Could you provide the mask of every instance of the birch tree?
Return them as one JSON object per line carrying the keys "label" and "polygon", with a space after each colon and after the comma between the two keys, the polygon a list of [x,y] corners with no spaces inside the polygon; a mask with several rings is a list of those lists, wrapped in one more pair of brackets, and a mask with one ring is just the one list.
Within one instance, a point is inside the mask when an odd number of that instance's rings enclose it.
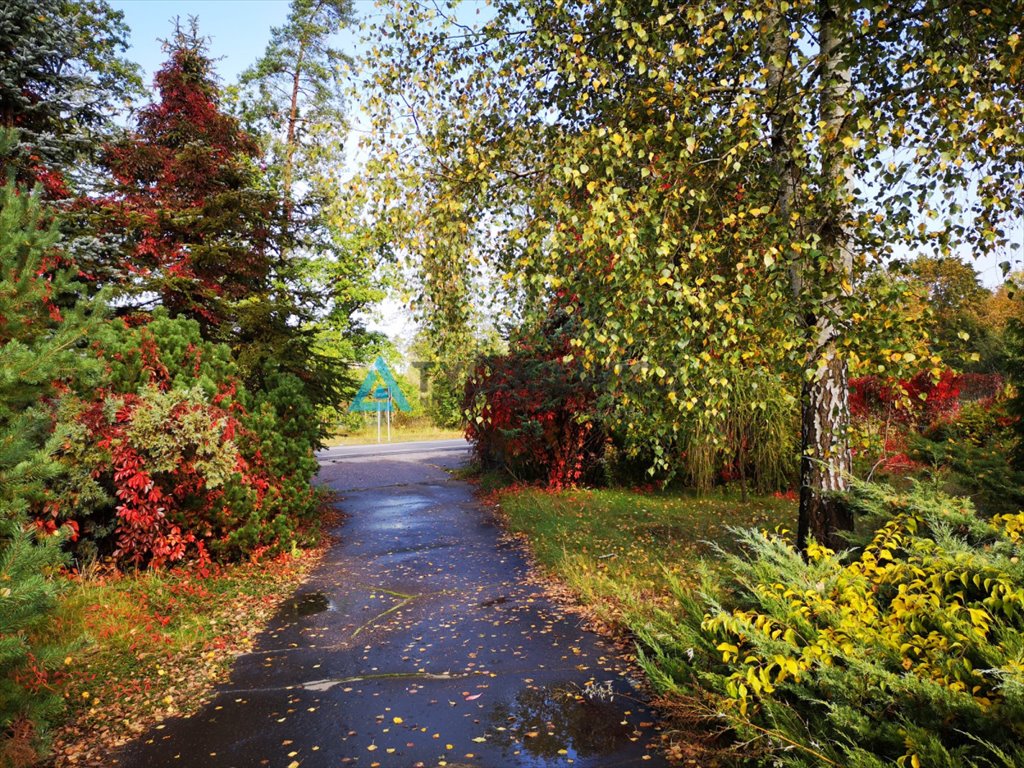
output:
{"label": "birch tree", "polygon": [[481,253],[505,274],[509,294],[535,303],[564,297],[582,316],[574,348],[586,367],[608,371],[656,460],[671,462],[683,432],[697,422],[712,430],[721,422],[734,384],[754,368],[791,380],[802,411],[800,534],[837,547],[852,521],[839,500],[850,471],[848,376],[936,366],[884,266],[894,255],[1010,252],[1012,225],[1022,212],[1022,4],[917,0],[866,3],[849,0],[626,2],[499,0],[478,18],[454,5],[394,4],[374,43],[367,105],[378,121],[366,182],[392,203],[382,209],[416,232],[428,226],[432,237],[408,240],[421,260],[425,284],[437,279],[434,256],[446,225],[454,237],[472,233]]}

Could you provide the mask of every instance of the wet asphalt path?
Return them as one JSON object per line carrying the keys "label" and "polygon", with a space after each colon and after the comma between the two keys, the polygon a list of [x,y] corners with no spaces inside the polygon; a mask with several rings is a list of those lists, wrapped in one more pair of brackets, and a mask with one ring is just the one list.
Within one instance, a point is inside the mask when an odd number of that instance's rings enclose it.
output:
{"label": "wet asphalt path", "polygon": [[507,541],[465,483],[453,480],[445,470],[463,464],[468,454],[461,440],[430,443],[354,446],[322,452],[319,482],[338,491],[347,517],[333,534],[338,538],[308,582],[282,608],[251,653],[241,656],[209,705],[191,718],[166,721],[112,759],[112,763],[133,768],[168,766],[306,768],[346,766],[409,768],[429,766],[497,768],[574,766],[601,767],[666,765],[651,745],[659,741],[652,715],[642,704],[624,665],[609,644],[583,629],[526,582],[527,566],[519,549]]}

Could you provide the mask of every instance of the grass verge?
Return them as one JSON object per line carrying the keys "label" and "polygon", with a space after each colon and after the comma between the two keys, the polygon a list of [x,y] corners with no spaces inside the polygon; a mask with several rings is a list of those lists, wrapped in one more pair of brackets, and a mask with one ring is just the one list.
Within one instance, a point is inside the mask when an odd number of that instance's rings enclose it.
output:
{"label": "grass verge", "polygon": [[[594,627],[618,639],[630,639],[636,630],[649,622],[654,613],[675,603],[668,583],[674,579],[697,590],[704,570],[715,571],[719,566],[715,546],[728,551],[737,548],[729,527],[795,528],[798,504],[792,499],[773,497],[752,497],[744,503],[736,493],[724,492],[700,496],[684,492],[653,492],[615,489],[551,491],[530,487],[512,486],[493,490],[495,481],[486,475],[479,478],[480,490],[497,505],[509,531],[523,537],[537,565],[546,576],[553,577],[553,592],[576,605]],[[666,734],[666,753],[684,765],[718,764],[702,743],[707,736],[676,717],[673,729]]]}
{"label": "grass verge", "polygon": [[[391,443],[437,440],[458,439],[464,437],[464,432],[460,429],[446,429],[430,426],[424,426],[398,427],[392,426],[391,437]],[[325,442],[328,447],[348,445],[377,444],[377,430],[375,425],[336,435]],[[382,425],[381,433],[383,442],[387,442],[387,427]]]}
{"label": "grass verge", "polygon": [[48,766],[108,766],[111,752],[168,716],[192,714],[204,703],[213,685],[224,678],[235,656],[250,649],[256,634],[264,627],[280,603],[302,581],[321,556],[326,544],[317,549],[302,551],[261,562],[216,567],[205,573],[184,569],[75,579],[63,593],[53,629],[72,649],[57,680],[67,702],[66,722],[55,730]]}
{"label": "grass verge", "polygon": [[539,566],[568,586],[577,600],[590,607],[596,618],[606,623],[628,625],[668,600],[668,573],[697,588],[702,567],[715,568],[714,544],[728,550],[734,546],[728,528],[794,526],[796,518],[796,502],[782,497],[751,497],[746,503],[728,492],[701,496],[679,492],[646,492],[619,489],[550,491],[536,488],[510,487],[492,494],[506,518],[509,531],[524,536]]}

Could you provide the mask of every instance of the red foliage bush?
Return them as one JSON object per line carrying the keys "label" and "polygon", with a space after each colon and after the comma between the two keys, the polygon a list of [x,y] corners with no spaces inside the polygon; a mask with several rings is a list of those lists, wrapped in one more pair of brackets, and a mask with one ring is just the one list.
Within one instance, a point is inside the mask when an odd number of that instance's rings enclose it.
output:
{"label": "red foliage bush", "polygon": [[[316,511],[316,495],[308,482],[317,465],[312,455],[312,428],[297,410],[293,424],[285,425],[275,404],[250,395],[238,381],[226,347],[202,341],[195,321],[173,319],[158,311],[149,323],[131,327],[113,322],[98,338],[95,352],[105,369],[103,385],[84,397],[64,399],[60,427],[67,434],[62,455],[69,474],[65,486],[51,498],[38,525],[49,530],[67,521],[81,533],[81,553],[103,554],[129,566],[161,566],[191,558],[204,565],[211,557],[232,558],[289,545]],[[290,390],[280,397],[294,407],[302,404],[301,394]],[[293,428],[307,438],[291,440]]]}
{"label": "red foliage bush", "polygon": [[[957,374],[946,368],[937,379],[928,372],[922,372],[909,379],[896,380],[872,376],[850,379],[850,413],[855,419],[873,417],[904,424],[925,425],[938,418],[953,415],[959,408],[962,399],[978,399],[974,393],[991,391],[997,393],[1003,384],[1000,376],[977,374]],[[968,386],[972,396],[967,398],[962,397],[964,385]]]}
{"label": "red foliage bush", "polygon": [[964,373],[959,376],[960,394],[960,402],[990,401],[998,397],[1002,392],[1005,386],[1005,380],[1000,374]]}
{"label": "red foliage bush", "polygon": [[583,380],[579,364],[571,358],[567,336],[559,329],[555,329],[537,345],[524,343],[511,353],[481,358],[467,384],[464,405],[468,415],[467,437],[473,444],[477,458],[485,465],[503,467],[519,479],[538,480],[554,488],[574,485],[585,481],[597,466],[603,454],[605,435],[594,415],[596,394]]}
{"label": "red foliage bush", "polygon": [[886,423],[883,440],[874,468],[889,474],[900,475],[917,471],[923,465],[911,457],[908,447],[912,442],[913,435],[919,432],[931,440],[952,436],[978,443],[990,419],[986,412],[1004,385],[1002,377],[994,374],[957,374],[947,368],[937,378],[926,372],[904,380],[885,379],[872,376],[850,380],[850,405],[852,417],[856,420],[876,419]]}

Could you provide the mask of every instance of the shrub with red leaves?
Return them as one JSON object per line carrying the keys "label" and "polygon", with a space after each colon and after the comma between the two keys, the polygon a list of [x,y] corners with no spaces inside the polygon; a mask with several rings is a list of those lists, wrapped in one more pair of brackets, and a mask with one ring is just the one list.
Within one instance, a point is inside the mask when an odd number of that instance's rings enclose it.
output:
{"label": "shrub with red leaves", "polygon": [[979,414],[989,410],[1004,387],[1003,377],[993,374],[957,374],[947,368],[937,377],[926,371],[909,379],[897,380],[871,376],[850,380],[850,407],[853,418],[863,423],[875,420],[875,428],[881,432],[878,456],[869,459],[875,470],[895,475],[909,474],[920,469],[922,464],[907,452],[911,439],[918,431],[930,440],[953,436],[957,439],[979,442],[979,431],[974,424]]}
{"label": "shrub with red leaves", "polygon": [[[300,383],[274,397],[256,398],[239,383],[226,347],[201,340],[197,323],[157,312],[150,322],[132,326],[117,321],[100,333],[94,349],[105,369],[104,384],[88,398],[64,398],[59,416],[69,436],[62,452],[68,475],[60,493],[51,499],[39,524],[46,529],[68,521],[76,525],[79,553],[107,555],[129,566],[161,566],[187,559],[236,558],[257,551],[284,548],[303,535],[316,508],[316,496],[308,483],[317,466],[311,450],[316,431],[312,406],[304,409]],[[286,423],[283,408],[295,409]]]}
{"label": "shrub with red leaves", "polygon": [[519,480],[538,480],[554,488],[574,485],[586,481],[598,466],[604,450],[605,434],[595,415],[596,393],[582,378],[580,364],[571,357],[566,329],[555,320],[548,323],[539,343],[521,342],[510,354],[481,357],[467,384],[464,405],[468,415],[467,438],[473,443],[476,456],[485,466],[502,467]]}
{"label": "shrub with red leaves", "polygon": [[987,402],[993,401],[1001,395],[1006,385],[1004,377],[998,374],[964,373],[959,375],[960,402],[974,402],[978,401]]}
{"label": "shrub with red leaves", "polygon": [[[1002,378],[997,375],[969,374],[957,374],[946,368],[937,378],[929,372],[922,372],[909,379],[897,380],[872,376],[850,379],[850,408],[852,417],[861,419],[872,417],[903,424],[923,426],[941,417],[948,417],[957,411],[962,399],[980,399],[977,394],[991,392],[993,397],[1002,387]],[[967,384],[970,398],[962,398],[962,389]]]}

